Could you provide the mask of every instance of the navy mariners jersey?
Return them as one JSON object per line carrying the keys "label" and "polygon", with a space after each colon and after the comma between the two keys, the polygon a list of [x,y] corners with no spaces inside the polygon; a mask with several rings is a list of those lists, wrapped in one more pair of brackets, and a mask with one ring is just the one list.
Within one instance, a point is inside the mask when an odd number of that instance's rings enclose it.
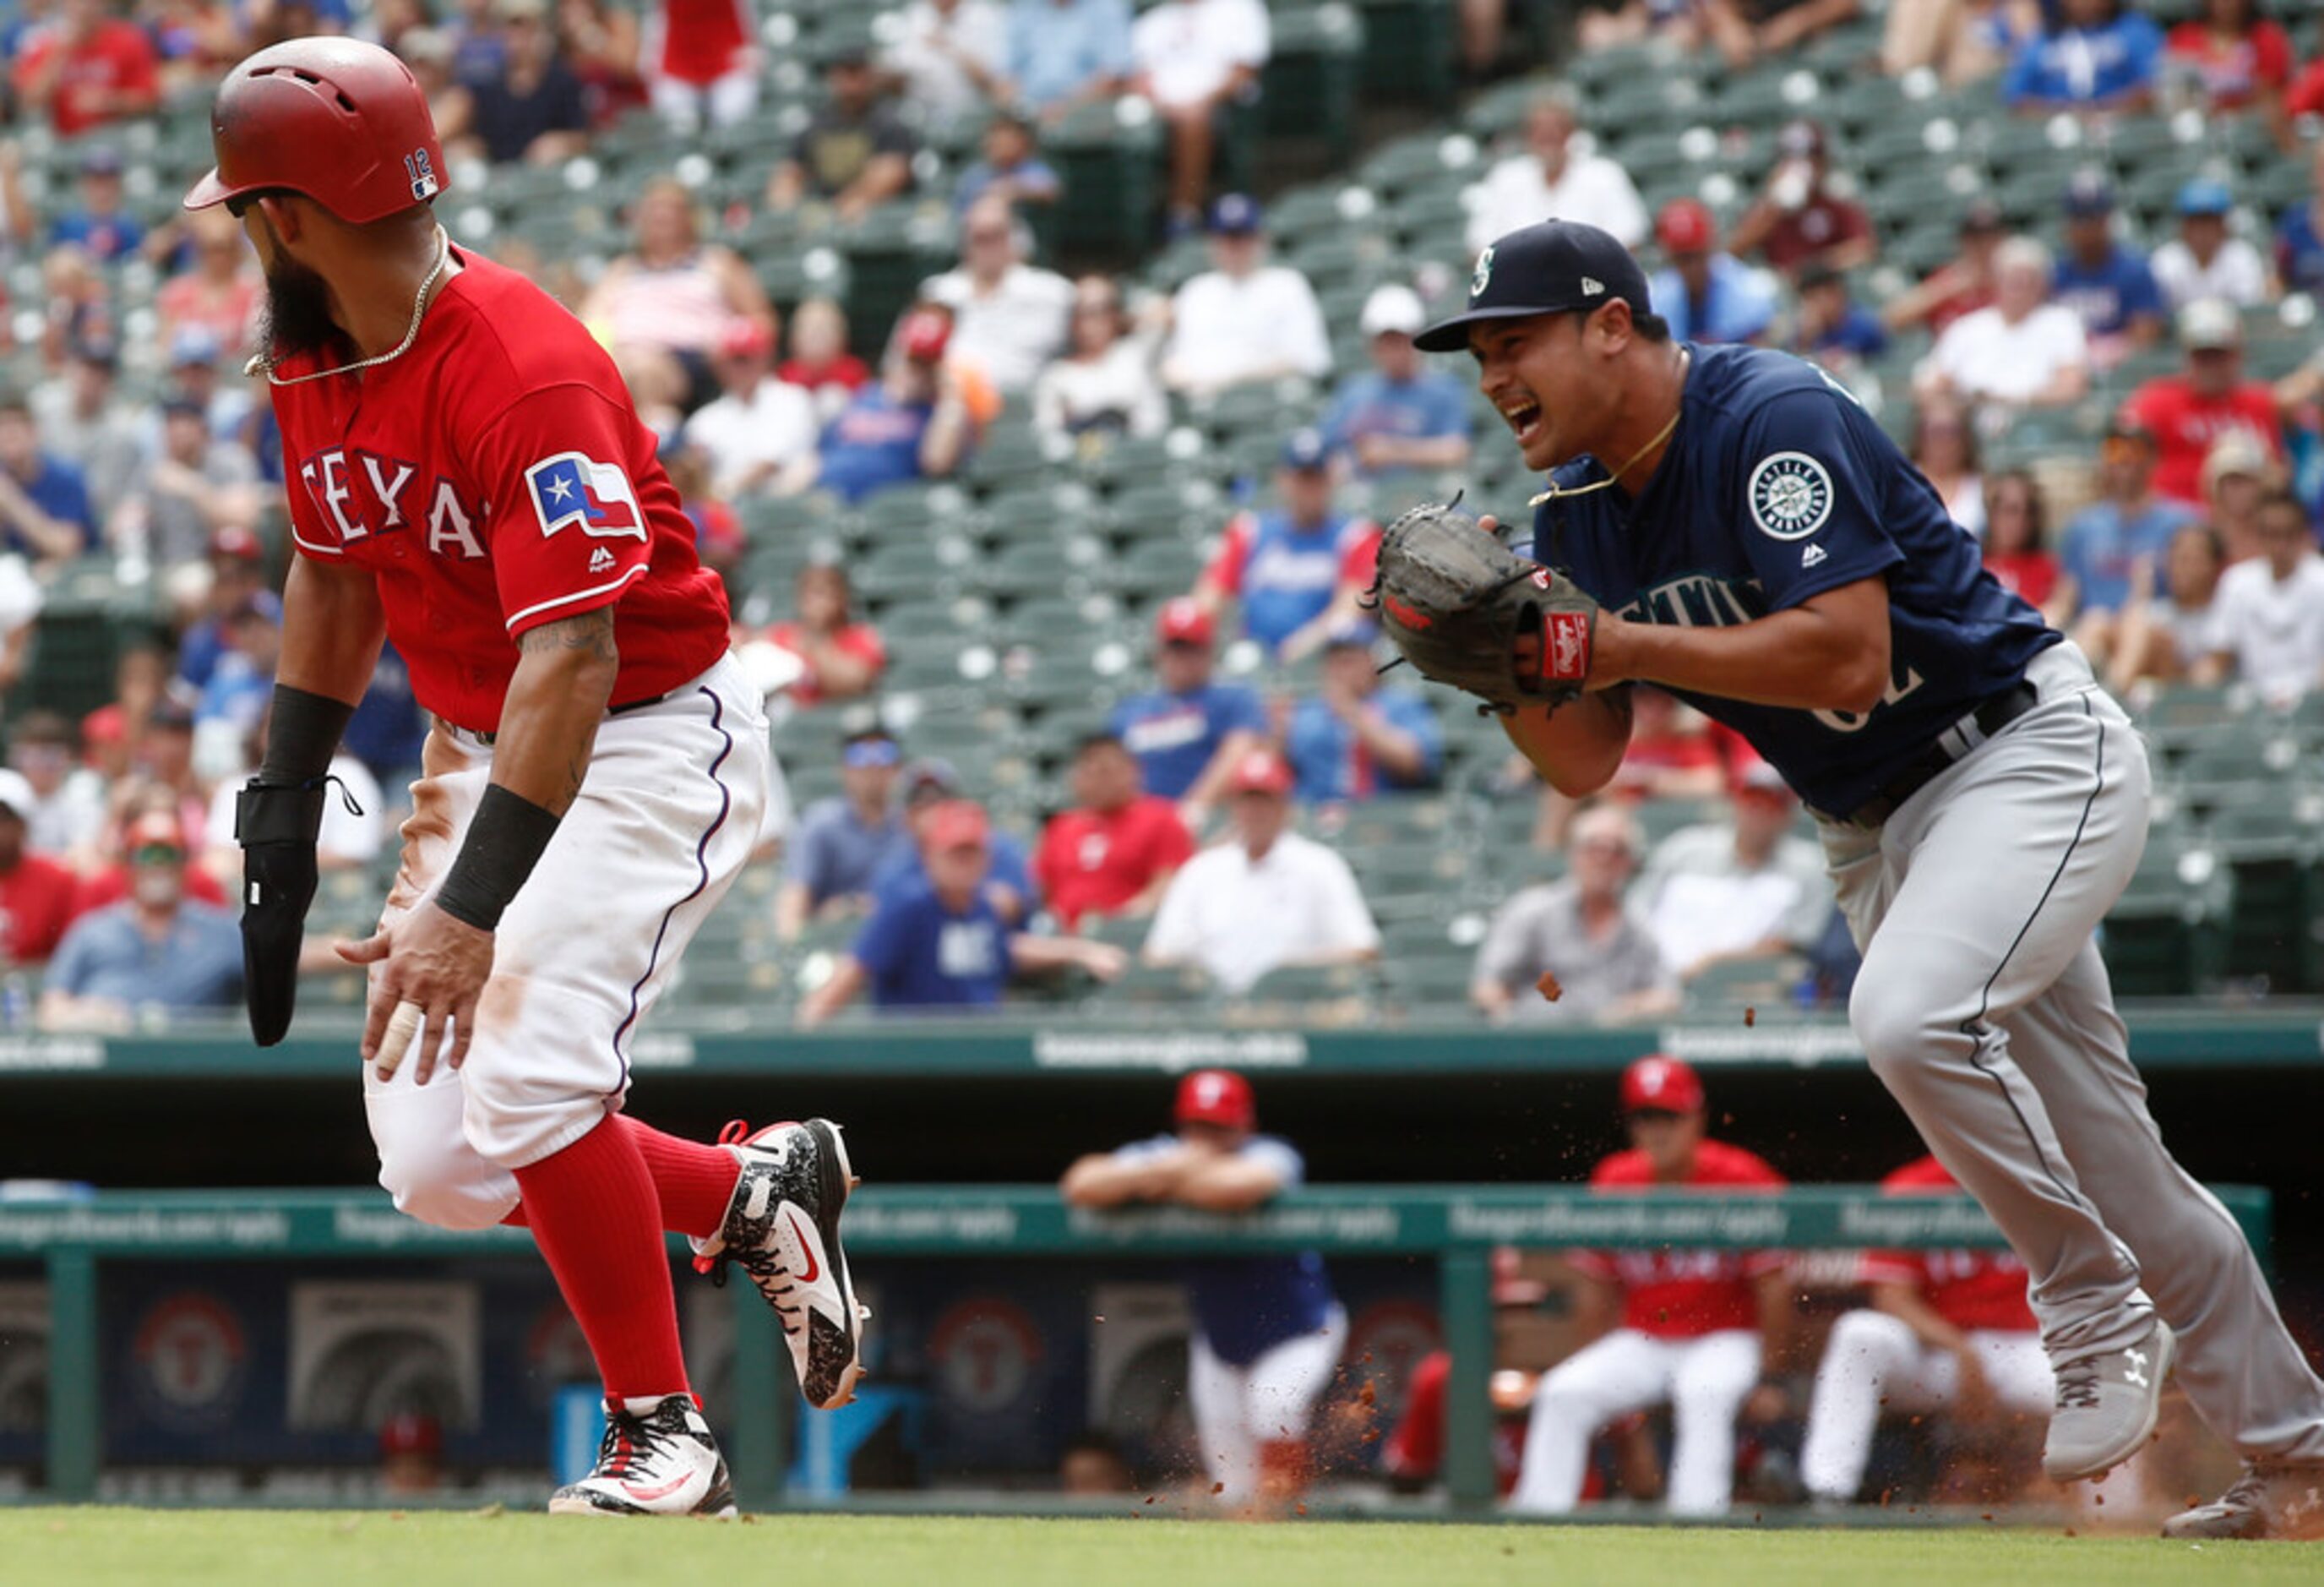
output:
{"label": "navy mariners jersey", "polygon": [[[1892,683],[1869,715],[1763,706],[1687,691],[1674,692],[1740,734],[1815,808],[1843,815],[1867,801],[1957,719],[2021,678],[2031,658],[2062,637],[1984,569],[1974,540],[1949,519],[1937,494],[1857,401],[1812,364],[1774,350],[1692,345],[1681,418],[1668,450],[1635,503],[1619,486],[1542,504],[1536,514],[1536,558],[1560,567],[1614,616],[1667,624],[1737,626],[1865,577],[1886,575],[1891,611]],[[1551,479],[1565,489],[1605,477],[1601,465],[1586,457],[1554,471]]]}

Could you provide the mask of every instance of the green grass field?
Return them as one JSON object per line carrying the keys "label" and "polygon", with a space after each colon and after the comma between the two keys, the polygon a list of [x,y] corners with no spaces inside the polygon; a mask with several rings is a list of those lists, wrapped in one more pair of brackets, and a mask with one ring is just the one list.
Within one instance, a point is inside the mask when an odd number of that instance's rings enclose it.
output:
{"label": "green grass field", "polygon": [[2059,1582],[2312,1584],[2324,1579],[2324,1545],[2179,1545],[2156,1540],[1974,1529],[1844,1531],[1326,1523],[1257,1526],[1168,1521],[793,1516],[731,1522],[638,1523],[485,1513],[413,1514],[31,1509],[0,1511],[0,1581],[11,1587],[109,1587],[115,1583],[254,1587],[429,1587],[444,1582],[595,1587],[615,1583],[770,1583],[849,1587],[1345,1587],[1386,1582],[1427,1587],[2047,1587]]}

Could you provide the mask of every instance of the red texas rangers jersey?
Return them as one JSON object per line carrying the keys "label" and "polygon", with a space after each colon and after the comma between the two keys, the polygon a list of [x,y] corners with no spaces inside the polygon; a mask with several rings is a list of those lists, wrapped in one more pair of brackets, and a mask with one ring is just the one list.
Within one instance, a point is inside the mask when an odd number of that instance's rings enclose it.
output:
{"label": "red texas rangers jersey", "polygon": [[[1584,1273],[1624,1287],[1624,1326],[1662,1339],[1692,1338],[1720,1330],[1755,1327],[1757,1320],[1757,1296],[1750,1279],[1783,1267],[1787,1259],[1783,1252],[1658,1249],[1572,1252],[1570,1260]],[[1693,1170],[1683,1185],[1691,1188],[1774,1190],[1786,1184],[1782,1176],[1755,1153],[1715,1140],[1703,1140],[1697,1148]],[[1593,1190],[1625,1192],[1654,1187],[1651,1162],[1641,1150],[1613,1153],[1600,1163],[1591,1180]]]}
{"label": "red texas rangers jersey", "polygon": [[[621,663],[613,705],[656,698],[709,669],[728,648],[728,614],[720,581],[698,564],[692,529],[612,360],[570,314],[519,274],[457,249],[460,269],[442,288],[404,355],[361,374],[275,388],[296,549],[317,561],[355,564],[374,573],[391,639],[408,662],[419,703],[457,726],[495,732],[518,654],[514,638],[540,624],[613,604]],[[318,367],[304,356],[281,366],[286,375]]]}
{"label": "red texas rangers jersey", "polygon": [[[2038,1329],[2027,1299],[2028,1274],[2021,1260],[2006,1250],[1956,1250],[1866,1252],[1858,1265],[1861,1282],[1916,1286],[1932,1309],[1960,1329],[2032,1333]],[[1932,1155],[1904,1166],[1882,1180],[1884,1194],[1905,1195],[1960,1192],[1959,1185]]]}

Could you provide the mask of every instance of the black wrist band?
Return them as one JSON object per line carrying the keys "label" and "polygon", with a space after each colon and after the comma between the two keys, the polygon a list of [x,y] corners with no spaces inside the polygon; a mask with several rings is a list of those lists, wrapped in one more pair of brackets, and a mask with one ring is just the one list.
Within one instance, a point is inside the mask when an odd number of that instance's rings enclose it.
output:
{"label": "black wrist band", "polygon": [[460,851],[436,894],[436,903],[444,912],[481,930],[494,930],[503,911],[529,877],[558,826],[560,817],[495,783],[485,788]]}
{"label": "black wrist band", "polygon": [[260,782],[269,785],[297,785],[325,776],[355,707],[329,697],[278,683],[273,687],[264,756],[258,774]]}

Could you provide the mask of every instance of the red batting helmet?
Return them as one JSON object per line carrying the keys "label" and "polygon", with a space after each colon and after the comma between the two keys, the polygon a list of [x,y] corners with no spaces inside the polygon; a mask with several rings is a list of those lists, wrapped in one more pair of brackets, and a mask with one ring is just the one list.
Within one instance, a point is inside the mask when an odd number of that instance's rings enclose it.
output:
{"label": "red batting helmet", "polygon": [[351,225],[378,220],[435,197],[447,187],[448,173],[425,93],[402,61],[377,45],[341,37],[310,37],[290,40],[251,55],[232,69],[218,88],[212,116],[216,167],[195,184],[183,201],[189,210],[208,208],[246,195],[285,189],[306,196]]}
{"label": "red batting helmet", "polygon": [[1255,1105],[1250,1083],[1239,1075],[1225,1070],[1205,1069],[1192,1072],[1184,1076],[1177,1093],[1175,1115],[1178,1123],[1204,1123],[1249,1130],[1256,1122]]}
{"label": "red batting helmet", "polygon": [[1624,1113],[1649,1111],[1687,1113],[1702,1111],[1705,1102],[1704,1089],[1696,1072],[1681,1059],[1657,1055],[1637,1060],[1623,1073],[1620,1088],[1621,1104]]}

